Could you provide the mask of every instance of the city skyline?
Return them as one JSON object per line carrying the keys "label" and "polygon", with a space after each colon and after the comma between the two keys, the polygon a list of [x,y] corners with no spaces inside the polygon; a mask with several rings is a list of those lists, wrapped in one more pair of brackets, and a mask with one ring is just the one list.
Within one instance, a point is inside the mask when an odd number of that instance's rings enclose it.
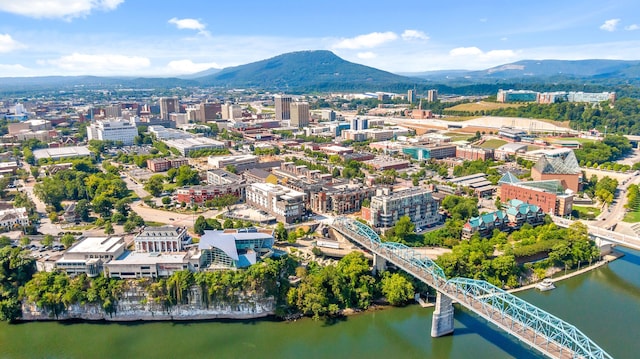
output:
{"label": "city skyline", "polygon": [[247,1],[241,8],[230,2],[214,3],[185,0],[178,4],[140,0],[50,0],[46,2],[31,0],[0,0],[0,77],[61,75],[136,76],[170,76],[194,73],[211,68],[221,68],[254,62],[289,52],[305,50],[329,50],[346,60],[396,73],[454,69],[477,70],[526,59],[551,59],[574,60],[593,58],[631,60],[640,59],[640,16],[640,4],[632,1],[619,1],[614,4],[591,1],[581,1],[524,3],[508,1],[475,2],[462,0],[455,8],[449,4],[408,1],[391,7],[363,1],[310,3],[286,1],[268,2]]}

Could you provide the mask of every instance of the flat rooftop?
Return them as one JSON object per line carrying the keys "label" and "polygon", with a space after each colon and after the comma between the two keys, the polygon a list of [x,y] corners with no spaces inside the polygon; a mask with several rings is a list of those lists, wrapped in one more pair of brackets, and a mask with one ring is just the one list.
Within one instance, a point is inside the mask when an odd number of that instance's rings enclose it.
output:
{"label": "flat rooftop", "polygon": [[109,262],[109,265],[122,265],[135,264],[137,265],[166,263],[164,264],[184,263],[189,252],[156,253],[144,253],[127,251],[118,258]]}
{"label": "flat rooftop", "polygon": [[71,253],[110,253],[115,252],[122,246],[124,246],[124,241],[123,237],[87,237],[72,247],[66,252]]}

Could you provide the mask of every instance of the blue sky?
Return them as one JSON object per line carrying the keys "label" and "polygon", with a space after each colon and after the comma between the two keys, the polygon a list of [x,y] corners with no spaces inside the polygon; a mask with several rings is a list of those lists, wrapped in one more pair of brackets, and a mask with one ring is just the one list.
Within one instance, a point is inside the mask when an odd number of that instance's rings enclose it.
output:
{"label": "blue sky", "polygon": [[198,0],[0,0],[0,76],[97,75],[170,76],[249,63],[293,51],[327,49],[347,60],[393,72],[415,72],[449,69],[482,69],[524,59],[581,59],[598,58],[640,60],[640,0],[607,1],[603,0],[472,1],[394,1],[362,0],[284,1],[244,0],[234,1]]}

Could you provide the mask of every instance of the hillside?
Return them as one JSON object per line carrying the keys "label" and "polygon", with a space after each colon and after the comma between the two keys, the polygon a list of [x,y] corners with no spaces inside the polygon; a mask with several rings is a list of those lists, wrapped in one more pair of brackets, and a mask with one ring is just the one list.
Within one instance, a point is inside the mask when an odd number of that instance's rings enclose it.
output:
{"label": "hillside", "polygon": [[285,91],[316,91],[339,90],[381,90],[400,84],[409,84],[422,83],[426,81],[407,77],[346,61],[329,51],[320,50],[318,51],[303,51],[284,54],[268,59],[234,67],[226,68],[215,74],[195,79],[204,85],[228,87],[258,87],[268,89]]}
{"label": "hillside", "polygon": [[406,74],[426,79],[435,80],[442,82],[452,81],[473,83],[478,82],[490,82],[519,80],[528,82],[585,80],[591,83],[602,83],[608,80],[615,82],[626,81],[637,81],[640,74],[640,61],[591,59],[589,60],[524,60],[502,65],[479,71],[439,71],[411,74]]}

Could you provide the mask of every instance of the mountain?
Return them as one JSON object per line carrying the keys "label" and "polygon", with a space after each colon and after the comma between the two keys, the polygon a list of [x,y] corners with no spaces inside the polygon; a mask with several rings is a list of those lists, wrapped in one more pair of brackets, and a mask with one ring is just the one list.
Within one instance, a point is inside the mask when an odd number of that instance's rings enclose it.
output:
{"label": "mountain", "polygon": [[424,80],[406,77],[347,61],[326,50],[318,50],[316,51],[304,51],[288,53],[264,60],[234,67],[226,68],[215,74],[195,79],[204,85],[227,87],[256,87],[268,89],[293,92],[299,91],[380,90],[403,84],[425,83]]}
{"label": "mountain", "polygon": [[215,74],[221,71],[223,69],[217,68],[209,68],[209,69],[191,74],[178,76],[178,78],[185,79],[195,79]]}
{"label": "mountain", "polygon": [[487,82],[521,80],[528,82],[535,81],[540,82],[553,80],[558,81],[585,80],[595,81],[600,80],[637,81],[640,70],[640,61],[591,59],[589,60],[524,60],[502,65],[479,71],[438,71],[428,72],[412,75],[420,78],[443,81],[450,80],[463,80],[467,82]]}

